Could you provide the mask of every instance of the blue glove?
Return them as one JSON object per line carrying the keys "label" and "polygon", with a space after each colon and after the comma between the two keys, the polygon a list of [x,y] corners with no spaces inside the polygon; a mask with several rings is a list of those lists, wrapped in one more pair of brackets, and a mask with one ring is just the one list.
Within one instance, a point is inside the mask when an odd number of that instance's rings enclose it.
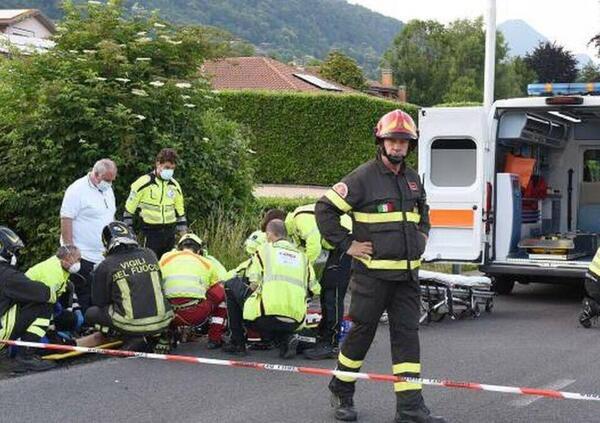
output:
{"label": "blue glove", "polygon": [[53,309],[53,313],[55,317],[60,315],[63,311],[63,307],[61,303],[60,302],[56,302],[54,305]]}
{"label": "blue glove", "polygon": [[74,313],[76,320],[75,327],[75,331],[78,331],[82,326],[84,322],[84,318],[83,314],[81,310],[76,310]]}

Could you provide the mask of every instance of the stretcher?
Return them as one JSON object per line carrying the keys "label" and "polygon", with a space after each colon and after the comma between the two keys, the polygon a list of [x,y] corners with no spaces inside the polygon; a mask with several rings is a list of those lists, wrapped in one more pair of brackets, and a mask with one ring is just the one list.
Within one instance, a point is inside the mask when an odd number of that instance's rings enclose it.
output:
{"label": "stretcher", "polygon": [[[110,339],[105,337],[100,333],[99,332],[80,338],[76,339],[76,346],[109,349],[113,349],[119,347],[124,342],[121,340]],[[68,351],[68,352],[48,354],[43,356],[42,359],[47,360],[61,360],[76,357],[87,353],[84,352],[75,351]]]}
{"label": "stretcher", "polygon": [[421,305],[422,311],[419,323],[428,323],[432,321],[440,321],[448,314],[453,320],[465,316],[480,317],[482,307],[487,313],[492,311],[494,294],[490,277],[476,276],[454,275],[436,272],[421,270],[419,276],[421,291]]}

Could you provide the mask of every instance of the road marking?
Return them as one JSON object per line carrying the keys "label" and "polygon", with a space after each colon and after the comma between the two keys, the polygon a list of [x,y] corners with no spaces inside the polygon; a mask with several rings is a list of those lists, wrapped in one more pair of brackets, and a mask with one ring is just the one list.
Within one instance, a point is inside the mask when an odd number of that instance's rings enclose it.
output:
{"label": "road marking", "polygon": [[[571,379],[561,379],[552,383],[545,385],[540,388],[544,389],[555,390],[560,390],[564,388],[569,385],[573,384],[577,380]],[[542,398],[544,398],[540,396],[531,396],[527,397],[522,397],[514,400],[510,402],[510,405],[517,407],[525,407]]]}

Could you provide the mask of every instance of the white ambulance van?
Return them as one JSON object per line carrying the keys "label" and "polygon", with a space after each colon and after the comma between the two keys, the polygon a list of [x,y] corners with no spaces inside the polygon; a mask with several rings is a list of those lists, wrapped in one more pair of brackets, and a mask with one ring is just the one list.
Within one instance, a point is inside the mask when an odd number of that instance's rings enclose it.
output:
{"label": "white ambulance van", "polygon": [[495,101],[488,114],[483,107],[445,108],[425,108],[419,111],[419,172],[423,179],[428,198],[432,228],[423,260],[459,263],[478,263],[481,270],[493,278],[496,291],[501,294],[509,294],[516,282],[575,283],[583,278],[599,244],[600,234],[600,94],[600,83],[580,84],[534,84],[529,86],[530,97]]}

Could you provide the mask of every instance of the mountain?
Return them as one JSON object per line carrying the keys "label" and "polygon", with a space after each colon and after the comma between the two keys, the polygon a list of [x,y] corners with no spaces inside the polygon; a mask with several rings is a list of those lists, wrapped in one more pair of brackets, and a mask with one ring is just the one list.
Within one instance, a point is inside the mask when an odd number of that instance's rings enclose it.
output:
{"label": "mountain", "polygon": [[535,49],[539,42],[549,41],[547,37],[537,31],[526,22],[522,20],[508,20],[498,26],[498,30],[501,31],[510,49],[508,54],[511,56],[524,56]]}
{"label": "mountain", "polygon": [[578,68],[581,69],[591,61],[593,62],[593,60],[589,55],[584,53],[579,53],[581,54],[575,54],[578,64]]}
{"label": "mountain", "polygon": [[[338,49],[355,58],[368,74],[375,75],[381,57],[403,25],[401,21],[379,14],[359,5],[351,5],[345,0],[147,0],[125,0],[128,6],[137,5],[149,10],[159,9],[161,17],[178,23],[211,25],[222,28],[254,44],[261,51],[285,60],[308,60],[312,57],[323,59],[331,49]],[[0,8],[39,8],[51,18],[60,18],[59,5],[61,0],[0,0]]]}

